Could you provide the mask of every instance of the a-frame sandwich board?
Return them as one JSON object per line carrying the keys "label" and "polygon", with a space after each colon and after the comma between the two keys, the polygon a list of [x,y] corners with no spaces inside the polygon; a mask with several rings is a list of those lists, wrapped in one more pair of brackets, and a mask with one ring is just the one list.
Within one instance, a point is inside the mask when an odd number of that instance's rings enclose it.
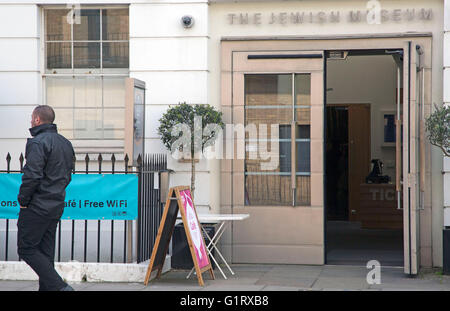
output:
{"label": "a-frame sandwich board", "polygon": [[173,232],[178,213],[180,211],[188,243],[200,287],[205,285],[201,274],[209,270],[212,279],[214,279],[214,273],[208,256],[205,242],[202,233],[202,231],[191,195],[190,186],[178,186],[169,189],[169,193],[167,198],[159,228],[147,271],[144,283],[147,286],[151,274],[154,270],[158,270],[156,277],[157,279],[160,277],[165,259]]}

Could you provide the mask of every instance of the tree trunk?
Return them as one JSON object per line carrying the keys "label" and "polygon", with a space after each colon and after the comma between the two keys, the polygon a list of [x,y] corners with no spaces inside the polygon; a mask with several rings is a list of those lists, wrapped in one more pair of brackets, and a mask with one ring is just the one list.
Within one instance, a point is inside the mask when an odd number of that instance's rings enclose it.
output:
{"label": "tree trunk", "polygon": [[192,200],[194,200],[195,182],[195,157],[193,156],[191,156],[191,192]]}

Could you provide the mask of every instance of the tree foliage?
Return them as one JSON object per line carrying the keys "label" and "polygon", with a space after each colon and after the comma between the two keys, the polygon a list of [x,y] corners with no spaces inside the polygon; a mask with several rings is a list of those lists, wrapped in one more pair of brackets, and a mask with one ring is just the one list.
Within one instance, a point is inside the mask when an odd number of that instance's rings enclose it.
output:
{"label": "tree foliage", "polygon": [[211,106],[207,104],[203,105],[190,105],[185,102],[169,108],[159,120],[161,125],[158,128],[158,132],[164,145],[173,153],[177,150],[183,152],[188,151],[183,148],[190,148],[191,170],[191,194],[194,199],[195,183],[195,154],[200,151],[203,152],[206,147],[213,145],[218,137],[220,131],[224,128],[224,124],[222,120],[222,112],[217,111]]}
{"label": "tree foliage", "polygon": [[[224,128],[224,124],[222,120],[222,112],[218,111],[213,107],[208,104],[200,105],[190,105],[184,102],[169,108],[159,120],[160,124],[158,128],[158,132],[164,145],[171,151],[175,151],[173,148],[174,144],[181,138],[184,133],[181,131],[175,134],[173,130],[176,126],[185,125],[190,131],[190,137],[191,155],[193,158],[195,152],[202,151],[207,147],[213,145],[219,134],[217,130],[208,131],[206,127],[212,125],[216,125],[222,129]],[[195,124],[195,116],[201,119],[201,126]],[[183,146],[177,146],[180,151]],[[195,137],[199,138],[196,141]]]}
{"label": "tree foliage", "polygon": [[446,106],[440,107],[435,106],[436,110],[427,118],[425,123],[426,129],[428,133],[428,138],[431,144],[437,146],[443,151],[446,156],[450,157],[450,106],[444,107]]}

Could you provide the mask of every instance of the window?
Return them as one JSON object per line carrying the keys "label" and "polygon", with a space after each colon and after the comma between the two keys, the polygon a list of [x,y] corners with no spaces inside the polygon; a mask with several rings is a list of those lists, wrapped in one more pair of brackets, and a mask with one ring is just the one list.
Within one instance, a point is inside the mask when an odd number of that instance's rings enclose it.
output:
{"label": "window", "polygon": [[[63,69],[69,69],[73,72],[83,72],[75,69],[98,69],[93,72],[103,72],[103,69],[114,68],[129,68],[129,32],[128,9],[82,9],[78,12],[67,9],[47,9],[45,12],[45,22],[46,68],[48,73],[67,73],[68,71]],[[72,13],[74,15],[73,22],[70,22]]]}
{"label": "window", "polygon": [[[246,136],[245,181],[246,199],[246,205],[310,205],[310,82],[310,74],[250,74],[245,76],[245,126],[256,125],[258,135],[257,139]],[[279,158],[276,167],[270,167],[262,165],[272,160],[260,156],[265,150]],[[272,133],[273,129],[277,129],[278,133]],[[249,150],[257,151],[250,154]]]}
{"label": "window", "polygon": [[69,139],[124,139],[125,90],[124,78],[103,76],[99,77],[50,77],[46,76],[46,96],[47,104],[54,108],[56,116],[55,122],[58,126],[59,132]]}
{"label": "window", "polygon": [[125,92],[125,79],[128,75],[129,59],[129,19],[128,8],[92,8],[77,10],[63,9],[45,9],[45,102],[55,109],[57,125],[60,133],[69,139],[82,140],[123,140],[124,136]]}

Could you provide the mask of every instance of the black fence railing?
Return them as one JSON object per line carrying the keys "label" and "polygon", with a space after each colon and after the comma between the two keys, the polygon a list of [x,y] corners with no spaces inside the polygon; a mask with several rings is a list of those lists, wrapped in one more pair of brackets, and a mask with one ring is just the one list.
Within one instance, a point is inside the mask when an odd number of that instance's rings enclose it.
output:
{"label": "black fence railing", "polygon": [[[162,214],[161,191],[161,175],[168,172],[167,167],[167,156],[163,154],[150,154],[143,157],[139,156],[137,160],[137,167],[129,166],[129,159],[126,154],[123,161],[124,170],[116,170],[117,158],[113,153],[110,160],[110,170],[101,169],[105,161],[100,153],[97,158],[98,168],[90,171],[91,157],[87,153],[84,159],[84,170],[76,170],[74,165],[73,174],[138,174],[138,217],[136,221],[137,225],[133,227],[133,222],[128,220],[97,220],[96,237],[96,262],[119,262],[118,257],[114,255],[117,243],[122,248],[121,257],[123,263],[130,262],[135,257],[138,263],[149,260]],[[88,220],[60,220],[58,225],[56,238],[57,242],[55,261],[61,262],[63,247],[70,247],[70,260],[76,260],[75,252],[80,252],[81,248],[74,245],[83,243],[82,252],[83,262],[88,262],[88,226]],[[11,219],[4,219],[4,227],[0,226],[0,241],[4,240],[3,252],[0,244],[0,260],[10,261],[10,248],[16,249],[9,241],[17,241],[17,233],[14,238],[10,236],[17,232],[11,228]],[[21,173],[24,165],[24,158],[22,153],[19,158],[20,170],[11,170],[11,156],[8,152],[6,159],[6,170],[0,170],[0,173]],[[109,232],[103,229],[105,223],[109,223],[110,231],[108,259],[101,255],[105,248],[102,244],[102,237]],[[62,222],[70,226],[70,243],[62,237]],[[133,256],[131,242],[136,235],[136,252]],[[119,239],[117,233],[121,233],[123,227],[123,237]],[[84,226],[84,230],[79,230],[80,221]],[[91,225],[96,220],[89,220]]]}
{"label": "black fence railing", "polygon": [[163,202],[161,202],[161,183],[162,173],[167,171],[167,160],[166,155],[156,154],[151,155],[146,155],[142,160],[138,158],[139,182],[139,205],[137,231],[137,263],[150,259],[157,233],[159,225],[163,212]]}

